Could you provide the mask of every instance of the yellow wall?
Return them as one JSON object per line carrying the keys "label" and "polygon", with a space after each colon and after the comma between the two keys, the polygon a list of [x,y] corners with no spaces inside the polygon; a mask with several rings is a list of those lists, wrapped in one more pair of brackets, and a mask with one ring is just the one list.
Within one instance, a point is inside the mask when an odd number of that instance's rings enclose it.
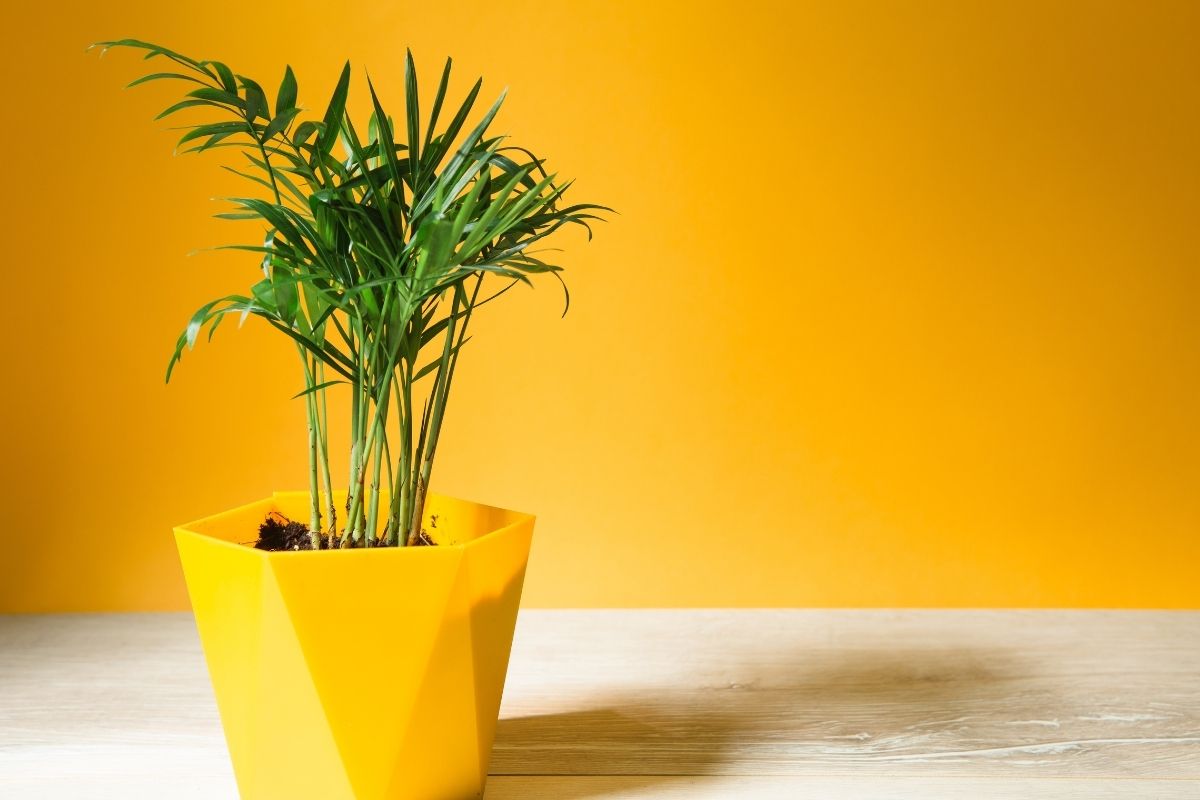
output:
{"label": "yellow wall", "polygon": [[608,202],[623,213],[590,244],[567,237],[574,303],[565,321],[552,286],[486,313],[460,372],[434,488],[540,514],[526,597],[528,605],[1197,606],[1200,602],[1200,314],[1200,47],[1200,5],[1192,2],[864,3],[660,2],[210,3],[186,7],[156,2],[38,4],[7,12],[4,60],[4,385],[0,608],[10,610],[181,608],[186,603],[169,526],[305,482],[294,352],[253,324],[186,358],[176,384],[161,385],[169,344],[195,305],[250,281],[255,265],[234,255],[185,256],[193,248],[239,238],[209,199],[238,185],[205,159],[171,157],[171,134],[150,121],[172,88],[120,91],[139,66],[129,54],[84,54],[90,40],[138,35],[276,82],[286,60],[295,65],[306,105],[322,109],[343,57],[368,68],[394,105],[405,44],[431,81],[443,55],[455,56],[462,80],[484,73],[489,93],[512,89],[499,125],[578,178],[578,197]]}

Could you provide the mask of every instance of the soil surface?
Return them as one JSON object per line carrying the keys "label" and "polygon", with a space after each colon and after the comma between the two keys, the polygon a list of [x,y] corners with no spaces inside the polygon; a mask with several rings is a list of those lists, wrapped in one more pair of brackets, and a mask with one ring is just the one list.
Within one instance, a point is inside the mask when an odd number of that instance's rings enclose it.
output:
{"label": "soil surface", "polygon": [[[297,551],[312,550],[312,539],[309,526],[301,522],[292,520],[274,510],[268,514],[258,531],[258,538],[253,545],[256,549],[267,551]],[[324,550],[341,548],[343,536],[319,533],[319,549]],[[414,544],[424,546],[435,546],[436,542],[430,537],[426,531],[422,530]],[[370,546],[377,547],[393,546],[383,539],[376,539]],[[350,548],[363,546],[351,543]]]}

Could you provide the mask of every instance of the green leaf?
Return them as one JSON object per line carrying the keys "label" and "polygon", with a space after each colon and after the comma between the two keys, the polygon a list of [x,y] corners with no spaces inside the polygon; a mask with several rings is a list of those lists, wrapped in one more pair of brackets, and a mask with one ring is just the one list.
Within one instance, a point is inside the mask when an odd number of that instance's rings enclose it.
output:
{"label": "green leaf", "polygon": [[245,97],[245,106],[247,118],[252,121],[259,117],[270,120],[270,109],[264,91],[257,83],[240,75],[243,86],[243,93]]}
{"label": "green leaf", "polygon": [[348,60],[344,67],[327,109],[323,120],[324,130],[318,142],[318,149],[323,153],[328,154],[337,140],[341,129],[349,87],[350,73],[350,64]]}
{"label": "green leaf", "polygon": [[205,85],[202,81],[195,77],[179,73],[168,73],[153,73],[145,75],[134,80],[127,84],[125,88],[132,88],[136,86],[158,80],[175,79],[196,83],[201,85]]}
{"label": "green leaf", "polygon": [[192,99],[178,102],[166,109],[155,117],[155,121],[162,119],[181,110],[192,107],[204,105],[211,106],[215,104],[210,101],[201,99]]}
{"label": "green leaf", "polygon": [[285,73],[280,85],[277,95],[276,106],[276,114],[280,115],[284,112],[295,108],[298,88],[296,79],[292,69],[289,65],[285,67]]}
{"label": "green leaf", "polygon": [[424,148],[428,149],[433,137],[444,101],[452,68],[452,59],[448,57],[446,61],[436,94],[425,135]]}
{"label": "green leaf", "polygon": [[220,135],[228,136],[237,133],[248,133],[248,126],[243,122],[226,122],[196,126],[178,140],[177,147],[197,139],[209,136]]}
{"label": "green leaf", "polygon": [[454,224],[451,234],[451,239],[456,242],[460,240],[474,214],[475,209],[489,181],[481,177],[476,178],[475,183],[460,207],[454,219]]}
{"label": "green leaf", "polygon": [[296,282],[291,275],[278,268],[273,271],[270,281],[276,310],[282,320],[289,324],[294,324],[300,311],[299,298]]}
{"label": "green leaf", "polygon": [[523,170],[511,176],[507,183],[501,188],[476,225],[471,235],[464,245],[460,254],[463,259],[471,258],[483,247],[485,243],[495,238],[501,232],[493,228],[493,223],[499,216],[506,200],[525,175]]}
{"label": "green leaf", "polygon": [[[368,85],[376,119],[380,130],[380,137],[379,148],[383,151],[384,161],[388,167],[389,175],[393,181],[398,192],[402,182],[398,162],[393,144],[393,133],[391,129],[390,121],[383,109],[377,96],[373,85],[368,77]],[[411,166],[416,156],[411,150],[408,162]]]}
{"label": "green leaf", "polygon": [[206,62],[213,67],[217,72],[221,83],[227,92],[234,94],[238,92],[237,82],[231,69],[223,63],[214,61]]}
{"label": "green leaf", "polygon": [[296,115],[300,113],[299,109],[293,107],[277,115],[265,129],[262,135],[261,140],[265,142],[268,141],[281,132],[284,131]]}
{"label": "green leaf", "polygon": [[115,47],[119,47],[148,50],[144,58],[149,59],[159,56],[163,56],[180,64],[215,79],[218,77],[202,63],[183,55],[167,49],[161,46],[134,39],[122,39],[95,43],[89,46],[89,50],[95,47],[102,47],[102,54]]}
{"label": "green leaf", "polygon": [[[454,225],[452,221],[440,216],[425,224],[423,231],[428,231],[428,238],[422,250],[415,275],[418,280],[430,275],[435,281],[439,274],[443,272],[449,264],[449,257],[455,243],[451,237]],[[437,274],[431,275],[431,271]]]}
{"label": "green leaf", "polygon": [[270,278],[264,278],[251,286],[251,294],[256,303],[262,306],[267,311],[274,312],[274,295],[272,283]]}
{"label": "green leaf", "polygon": [[498,150],[510,150],[515,148],[497,148],[497,153],[492,156],[491,164],[497,167],[503,172],[510,175],[524,168],[526,176],[521,183],[529,188],[534,188],[537,180],[532,177],[532,171],[536,170],[544,177],[549,177],[542,167],[542,161],[534,159],[528,164],[520,166],[506,156],[500,154]]}
{"label": "green leaf", "polygon": [[312,135],[320,130],[322,124],[315,121],[308,120],[300,123],[295,130],[293,138],[298,145],[303,145]]}
{"label": "green leaf", "polygon": [[549,272],[557,279],[562,289],[564,296],[564,308],[561,316],[565,317],[569,310],[570,304],[570,294],[566,283],[560,273],[560,269],[554,269]]}
{"label": "green leaf", "polygon": [[209,318],[209,312],[224,299],[213,301],[203,306],[194,313],[187,326],[184,333],[186,344],[189,349],[193,348],[200,331]]}
{"label": "green leaf", "polygon": [[417,78],[416,71],[412,56],[411,50],[407,50],[405,62],[405,97],[409,155],[409,164],[411,176],[411,185],[416,192],[420,182],[420,150],[419,137],[420,117]]}
{"label": "green leaf", "polygon": [[425,156],[426,166],[431,170],[436,168],[448,152],[471,111],[482,87],[482,79],[478,79],[475,83],[453,119],[444,132],[436,137],[436,145],[428,148]]}
{"label": "green leaf", "polygon": [[436,359],[427,364],[416,372],[412,378],[413,382],[417,382],[441,366],[442,363],[441,359]]}
{"label": "green leaf", "polygon": [[320,383],[306,389],[294,395],[291,399],[298,399],[325,389],[331,386],[341,384],[346,384],[348,381],[335,379]]}
{"label": "green leaf", "polygon": [[188,93],[188,97],[209,100],[215,103],[236,108],[244,111],[246,107],[246,103],[235,93],[231,93],[220,89],[209,87],[204,87],[192,91]]}

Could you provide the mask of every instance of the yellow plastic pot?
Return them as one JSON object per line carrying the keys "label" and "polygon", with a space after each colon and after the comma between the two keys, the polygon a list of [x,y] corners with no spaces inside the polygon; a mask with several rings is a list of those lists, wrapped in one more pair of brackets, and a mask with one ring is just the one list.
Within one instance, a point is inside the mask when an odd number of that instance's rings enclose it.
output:
{"label": "yellow plastic pot", "polygon": [[273,497],[174,529],[188,587],[242,800],[458,800],[482,797],[534,522],[533,516],[441,496],[429,496],[426,527],[440,546],[306,552],[263,552],[241,543],[254,539],[258,525],[272,509],[298,520],[308,520],[307,493],[276,493]]}

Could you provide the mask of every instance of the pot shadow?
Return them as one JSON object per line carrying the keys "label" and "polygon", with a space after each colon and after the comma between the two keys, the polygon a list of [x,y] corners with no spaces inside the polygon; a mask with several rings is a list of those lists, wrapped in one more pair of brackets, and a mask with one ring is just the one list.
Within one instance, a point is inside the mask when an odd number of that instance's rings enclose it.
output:
{"label": "pot shadow", "polygon": [[[741,682],[682,687],[653,685],[599,697],[588,707],[561,712],[499,719],[492,759],[492,776],[620,776],[619,786],[602,780],[564,780],[553,784],[559,800],[584,800],[687,781],[694,786],[695,776],[776,772],[771,767],[808,758],[825,766],[840,762],[844,770],[882,750],[948,746],[961,739],[964,723],[1012,691],[1010,680],[1024,674],[1019,652],[994,648],[919,648],[815,653],[811,651],[790,658],[768,653],[712,673],[736,674]],[[501,780],[486,800],[515,800],[514,789]]]}

